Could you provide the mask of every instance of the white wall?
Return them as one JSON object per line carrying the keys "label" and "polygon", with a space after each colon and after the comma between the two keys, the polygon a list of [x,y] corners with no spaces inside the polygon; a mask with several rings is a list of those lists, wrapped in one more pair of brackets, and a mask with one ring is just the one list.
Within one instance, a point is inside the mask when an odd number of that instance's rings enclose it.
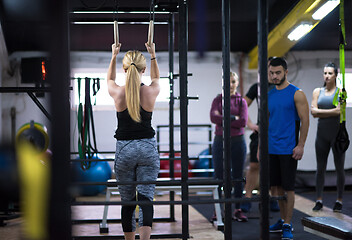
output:
{"label": "white wall", "polygon": [[[206,58],[198,59],[196,53],[189,52],[188,57],[188,71],[194,75],[188,78],[188,96],[199,96],[199,101],[190,100],[188,114],[189,124],[210,124],[209,113],[211,103],[214,97],[221,92],[222,61],[220,52],[214,52],[208,53]],[[325,52],[320,50],[319,52],[290,52],[287,56],[289,72],[288,79],[304,91],[310,105],[313,88],[323,85],[322,73],[324,64],[329,61],[333,61],[338,64],[338,51]],[[50,123],[25,93],[19,94],[1,94],[2,115],[1,136],[8,139],[11,135],[11,128],[9,110],[13,105],[17,110],[17,117],[16,124],[17,128],[33,119],[48,126]],[[99,151],[114,151],[115,147],[114,132],[116,128],[116,115],[113,107],[105,108],[94,107],[94,117],[97,142]],[[110,59],[110,52],[98,52],[84,53],[72,52],[71,57],[71,67],[73,71],[83,68],[107,69]],[[311,122],[304,156],[299,163],[299,170],[316,170],[314,146],[317,120],[310,117]],[[158,104],[153,115],[153,126],[168,124],[169,120],[168,108],[163,104]],[[244,94],[249,89],[250,85],[257,81],[257,71],[243,68],[243,81]],[[71,112],[71,149],[77,151],[77,119],[74,106]],[[168,76],[168,53],[157,53],[161,76]],[[189,130],[189,142],[207,142],[207,133]],[[23,86],[20,82],[18,74],[10,79],[1,79],[3,86]],[[189,145],[190,156],[195,156],[208,146],[204,145]],[[238,62],[240,54],[235,53],[231,55],[232,70],[238,72]],[[255,101],[249,110],[250,118],[255,121],[257,117],[257,107]],[[351,109],[347,109],[347,130],[352,134],[351,123],[352,116]],[[352,168],[351,154],[352,148],[351,146],[346,155],[346,168]],[[351,52],[346,52],[346,68],[352,68],[352,59]],[[176,100],[174,115],[175,124],[179,124],[179,116],[178,101]],[[47,97],[40,100],[50,113]],[[175,79],[175,96],[179,96],[178,79]],[[178,54],[175,53],[175,73],[178,73]],[[167,143],[168,136],[167,132],[162,132],[162,142]],[[25,53],[16,53],[9,57],[14,60]],[[334,169],[333,162],[330,156],[328,169]],[[118,71],[121,71],[121,57],[118,57]],[[175,142],[179,143],[179,132],[175,132]],[[248,136],[252,133],[246,129],[247,146],[249,143]],[[179,149],[179,145],[174,148]]]}
{"label": "white wall", "polygon": [[[188,80],[188,96],[199,96],[199,101],[194,100],[190,100],[188,114],[189,124],[210,124],[209,113],[211,103],[214,97],[221,92],[222,61],[221,52],[208,53],[208,58],[202,60],[198,59],[196,53],[188,53],[188,72],[194,74]],[[96,130],[100,133],[97,137],[98,147],[100,151],[111,151],[115,149],[115,142],[113,138],[114,132],[116,128],[116,114],[111,106],[110,110],[98,110],[94,113],[96,125]],[[86,68],[90,66],[96,68],[102,68],[107,69],[110,59],[110,53],[96,53],[90,56],[85,53],[73,53],[71,60],[72,67],[76,72],[81,68]],[[156,125],[169,125],[169,115],[168,104],[162,103],[158,103],[153,114],[153,119],[152,123],[155,129]],[[158,62],[160,70],[160,75],[164,77],[168,75],[168,53],[157,53]],[[197,132],[189,130],[189,142],[200,142],[207,143],[208,139],[208,132]],[[208,144],[190,145],[189,150],[190,155],[194,156],[206,148]],[[175,125],[180,123],[179,101],[175,99],[174,121]],[[179,96],[179,79],[175,79],[174,93],[176,97]],[[161,138],[162,143],[168,143],[168,132],[162,131]],[[122,73],[121,64],[121,57],[118,57],[117,64],[117,71]],[[175,61],[175,73],[178,73],[178,55],[176,52]],[[180,142],[179,131],[175,131],[175,144]],[[180,150],[180,144],[175,145],[175,150]],[[162,146],[161,150],[168,150],[168,146]],[[76,120],[75,115],[72,119],[72,125]],[[101,119],[104,124],[98,124]],[[149,74],[147,65],[146,75]],[[235,58],[236,54],[233,54],[231,58]],[[105,126],[101,129],[99,125]],[[75,146],[77,146],[75,138]],[[123,54],[118,55],[123,57]],[[105,82],[100,83],[105,85]]]}
{"label": "white wall", "polygon": [[[313,52],[295,52],[288,55],[289,71],[291,69],[294,71],[289,73],[289,78],[295,76],[295,79],[292,79],[294,84],[301,88],[305,93],[307,97],[309,105],[310,105],[314,88],[323,86],[323,67],[327,62],[332,61],[336,63],[339,67],[339,55],[338,51],[333,51],[317,52],[311,51]],[[306,142],[304,158],[299,163],[298,168],[306,170],[316,170],[315,153],[315,140],[317,125],[317,119],[314,119],[310,114],[310,126],[307,140]],[[352,120],[352,109],[347,107],[346,113],[347,129],[350,134],[350,138],[351,140],[352,126],[351,122]],[[346,159],[345,168],[352,168],[352,147],[350,147],[346,153]],[[352,52],[346,52],[346,68],[352,68]],[[327,169],[334,169],[332,154],[330,151]],[[296,76],[296,69],[299,70]]]}
{"label": "white wall", "polygon": [[[30,120],[33,120],[44,125],[49,126],[50,122],[41,111],[30,98],[27,93],[1,93],[0,100],[1,98],[1,111],[2,115],[1,120],[1,138],[5,141],[11,141],[12,137],[11,124],[11,108],[15,108],[16,112],[16,119],[15,123],[17,131],[23,124],[30,122]],[[0,81],[3,87],[34,87],[34,84],[22,84],[21,81],[20,66],[20,62],[21,58],[32,57],[45,56],[45,53],[39,52],[18,52],[9,56],[10,64],[10,71],[8,68],[8,73],[2,75],[1,81]],[[49,95],[51,94],[46,93],[44,98],[38,98],[39,102],[50,112],[49,107]],[[50,135],[50,128],[48,127],[48,132]]]}

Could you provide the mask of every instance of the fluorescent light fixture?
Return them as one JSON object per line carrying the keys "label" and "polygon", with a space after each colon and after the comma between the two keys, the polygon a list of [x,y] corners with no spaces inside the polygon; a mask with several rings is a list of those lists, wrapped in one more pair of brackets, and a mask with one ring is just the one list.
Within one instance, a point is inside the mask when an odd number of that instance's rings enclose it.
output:
{"label": "fluorescent light fixture", "polygon": [[340,4],[340,0],[330,0],[323,4],[317,11],[316,10],[312,16],[313,19],[316,20],[320,20],[322,19],[332,11],[337,6]]}
{"label": "fluorescent light fixture", "polygon": [[[74,11],[70,13],[73,14],[150,14],[150,11]],[[156,11],[153,13],[158,14],[168,14],[172,12],[167,11]]]}
{"label": "fluorescent light fixture", "polygon": [[303,23],[299,25],[288,35],[288,39],[292,41],[296,41],[298,40],[305,35],[312,29],[313,25],[309,23]]}
{"label": "fluorescent light fixture", "polygon": [[[115,23],[113,22],[93,22],[79,21],[74,21],[76,22],[71,22],[72,24],[79,25],[111,25]],[[118,22],[118,24],[129,25],[148,25],[151,23],[149,22]],[[169,24],[166,22],[154,22],[154,25],[164,25]]]}

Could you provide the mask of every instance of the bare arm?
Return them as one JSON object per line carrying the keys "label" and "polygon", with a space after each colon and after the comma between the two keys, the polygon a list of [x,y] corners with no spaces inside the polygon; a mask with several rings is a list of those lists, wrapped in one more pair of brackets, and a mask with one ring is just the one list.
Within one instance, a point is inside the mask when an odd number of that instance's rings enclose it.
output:
{"label": "bare arm", "polygon": [[150,55],[151,59],[151,67],[150,71],[151,83],[149,86],[143,86],[141,89],[141,104],[143,108],[147,111],[153,111],[157,96],[158,96],[160,91],[159,78],[160,78],[159,74],[159,70],[156,58],[155,49],[155,45],[153,42],[152,45],[148,45],[148,43],[145,43],[146,48]]}
{"label": "bare arm", "polygon": [[[254,132],[258,132],[259,128],[258,125],[253,123],[250,118],[248,114],[248,117],[247,124],[248,128],[249,128]],[[251,99],[246,96],[243,98],[246,100],[248,108],[252,103],[253,101],[253,99]]]}
{"label": "bare arm", "polygon": [[115,83],[116,75],[116,56],[117,56],[119,52],[121,47],[121,43],[120,42],[117,46],[114,44],[112,44],[112,55],[110,63],[107,74],[107,79],[108,91],[111,97],[115,98],[119,91],[120,86],[119,86]]}
{"label": "bare arm", "polygon": [[150,46],[149,47],[148,43],[145,43],[146,48],[149,53],[150,53],[151,61],[150,77],[152,82],[150,86],[154,87],[157,89],[159,89],[159,77],[160,79],[159,69],[156,57],[155,50],[155,43],[154,43]]}
{"label": "bare arm", "polygon": [[335,116],[339,116],[340,112],[340,106],[339,104],[336,108],[328,109],[319,109],[317,104],[320,91],[320,90],[321,89],[317,88],[315,89],[314,89],[312,98],[311,107],[311,113],[314,118],[326,118]]}
{"label": "bare arm", "polygon": [[294,94],[294,99],[296,107],[301,123],[300,129],[299,140],[297,146],[293,149],[293,153],[292,157],[297,160],[303,159],[302,158],[304,151],[304,147],[308,133],[309,125],[309,109],[308,102],[305,95],[303,91],[299,90]]}

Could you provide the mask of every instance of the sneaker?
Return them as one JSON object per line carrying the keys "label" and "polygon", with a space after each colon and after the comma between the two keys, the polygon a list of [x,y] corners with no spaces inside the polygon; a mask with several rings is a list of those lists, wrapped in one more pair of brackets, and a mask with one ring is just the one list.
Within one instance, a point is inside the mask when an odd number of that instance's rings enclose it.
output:
{"label": "sneaker", "polygon": [[247,222],[248,220],[248,219],[243,213],[241,209],[237,209],[235,211],[234,210],[233,219],[239,222]]}
{"label": "sneaker", "polygon": [[341,203],[336,201],[334,206],[333,209],[334,212],[341,212],[342,210],[342,204]]}
{"label": "sneaker", "polygon": [[[313,209],[311,210],[316,211],[320,211],[323,207],[323,203],[319,201],[317,201]],[[336,204],[335,205],[336,207]]]}
{"label": "sneaker", "polygon": [[247,212],[249,212],[251,208],[251,202],[243,202],[241,205],[241,210],[246,213]]}
{"label": "sneaker", "polygon": [[277,222],[269,227],[269,232],[282,232],[282,228],[284,221],[281,219],[280,218]]}
{"label": "sneaker", "polygon": [[293,239],[293,235],[291,229],[291,225],[289,224],[283,224],[282,227],[282,238],[280,239],[285,240],[291,240]]}
{"label": "sneaker", "polygon": [[280,210],[279,205],[277,200],[270,200],[270,210],[273,212],[279,212]]}

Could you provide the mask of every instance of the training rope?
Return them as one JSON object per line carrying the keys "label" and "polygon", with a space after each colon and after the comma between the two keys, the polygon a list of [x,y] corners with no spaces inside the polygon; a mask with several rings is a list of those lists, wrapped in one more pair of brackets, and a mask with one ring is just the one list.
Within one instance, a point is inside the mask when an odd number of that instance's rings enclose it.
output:
{"label": "training rope", "polygon": [[116,47],[119,43],[119,39],[118,24],[118,4],[117,0],[115,0],[115,10],[113,16],[114,16],[113,20],[114,26],[114,41]]}
{"label": "training rope", "polygon": [[340,65],[340,72],[342,76],[342,89],[339,96],[340,97],[339,101],[340,103],[340,127],[336,137],[335,144],[336,149],[341,153],[344,153],[348,148],[350,143],[348,133],[346,127],[346,107],[347,93],[345,89],[345,55],[344,51],[346,42],[345,41],[345,32],[344,9],[344,1],[342,0],[340,2],[340,41],[339,45]]}
{"label": "training rope", "polygon": [[155,7],[154,0],[151,0],[150,8],[149,21],[154,21],[155,17]]}
{"label": "training rope", "polygon": [[340,39],[339,48],[340,68],[340,72],[342,76],[342,90],[340,93],[339,99],[340,105],[340,123],[345,122],[346,120],[346,107],[347,93],[345,89],[345,44],[346,46],[345,37],[345,30],[344,9],[344,0],[340,0],[340,21],[339,25],[340,29]]}
{"label": "training rope", "polygon": [[153,40],[154,34],[154,27],[155,11],[155,7],[154,0],[151,0],[150,8],[149,21],[148,38],[148,42],[147,42],[149,46],[152,46],[154,39]]}

